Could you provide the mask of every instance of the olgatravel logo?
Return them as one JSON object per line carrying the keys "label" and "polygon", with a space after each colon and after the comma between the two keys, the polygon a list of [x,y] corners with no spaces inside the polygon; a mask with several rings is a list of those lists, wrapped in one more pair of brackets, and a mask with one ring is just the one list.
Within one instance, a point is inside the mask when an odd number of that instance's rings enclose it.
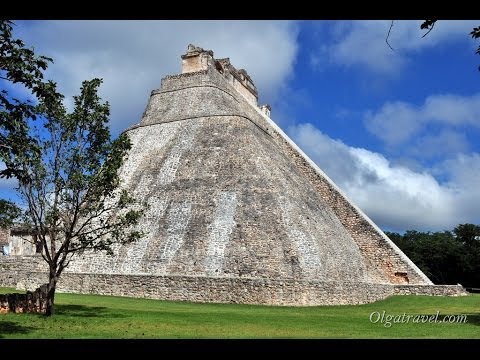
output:
{"label": "olgatravel logo", "polygon": [[370,314],[369,318],[371,323],[381,323],[386,328],[390,328],[392,324],[405,323],[413,323],[417,324],[424,323],[467,323],[467,315],[460,314],[458,315],[440,315],[440,311],[438,311],[433,315],[408,315],[405,313],[397,315],[387,314],[386,315],[386,311],[379,312],[375,311]]}

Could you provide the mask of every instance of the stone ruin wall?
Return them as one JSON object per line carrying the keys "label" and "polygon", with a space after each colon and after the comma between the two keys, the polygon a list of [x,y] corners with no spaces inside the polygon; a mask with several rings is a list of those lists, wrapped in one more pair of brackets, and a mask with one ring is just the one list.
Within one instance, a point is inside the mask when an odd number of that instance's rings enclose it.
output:
{"label": "stone ruin wall", "polygon": [[[9,244],[10,230],[11,229],[0,227],[0,247],[4,246]],[[1,250],[0,253],[1,255]]]}
{"label": "stone ruin wall", "polygon": [[8,255],[14,256],[35,255],[37,252],[37,248],[35,244],[35,238],[23,227],[19,225],[15,225],[10,228],[0,228],[0,256],[3,255],[3,247],[6,246],[8,247]]}
{"label": "stone ruin wall", "polygon": [[30,273],[43,272],[47,272],[47,263],[39,256],[6,256],[0,255],[0,286],[7,287],[15,287],[20,279],[28,277]]}
{"label": "stone ruin wall", "polygon": [[213,51],[209,50],[207,51],[190,44],[187,49],[187,53],[181,56],[182,60],[182,74],[191,73],[195,73],[205,71],[217,72],[223,75],[223,80],[227,82],[248,101],[254,106],[257,106],[258,93],[253,81],[244,69],[237,70],[230,62],[230,58],[216,59],[213,58]]}
{"label": "stone ruin wall", "polygon": [[[354,281],[300,281],[292,279],[238,278],[222,278],[187,276],[122,275],[118,274],[84,274],[64,273],[57,286],[59,292],[121,296],[178,301],[254,304],[290,306],[343,305],[352,305],[368,303],[384,299],[393,295],[413,295],[462,296],[467,294],[463,287],[459,285],[402,285],[365,283]],[[34,289],[46,281],[46,274],[33,272],[19,281],[18,288],[23,290]]]}
{"label": "stone ruin wall", "polygon": [[[79,273],[63,272],[57,286],[58,292],[123,296],[180,301],[257,304],[299,306],[351,304],[361,304],[384,299],[392,295],[424,295],[447,296],[462,296],[468,294],[461,285],[409,285],[377,284],[354,281],[305,281],[290,279],[246,278],[227,278],[191,276],[169,276]],[[16,288],[20,290],[33,292],[48,281],[47,265],[40,256],[0,256],[0,286]],[[0,297],[0,312],[7,312],[8,299]],[[12,310],[11,306],[9,311],[27,311],[30,305],[20,305],[17,310]],[[23,298],[14,298],[21,303]]]}
{"label": "stone ruin wall", "polygon": [[[392,295],[424,295],[447,296],[462,296],[468,294],[461,285],[407,285],[377,284],[347,281],[300,281],[291,279],[243,278],[222,278],[187,276],[166,276],[77,273],[64,272],[60,278],[57,287],[58,292],[123,296],[178,301],[256,304],[298,306],[362,304],[384,299]],[[0,286],[15,287],[20,290],[33,292],[49,280],[45,262],[38,256],[21,256],[17,257],[0,256]],[[0,312],[7,312],[8,299],[0,297]],[[20,305],[16,311],[26,311],[30,305]],[[17,298],[16,302],[23,299]]]}
{"label": "stone ruin wall", "polygon": [[[461,285],[410,285],[376,284],[353,281],[305,281],[290,279],[246,278],[222,278],[191,276],[167,276],[78,273],[64,272],[60,278],[57,287],[57,292],[122,296],[178,301],[208,302],[298,306],[362,304],[384,299],[392,295],[424,295],[447,296],[462,296],[468,294]],[[30,256],[14,257],[0,256],[0,286],[15,287],[20,290],[33,292],[49,280],[45,262],[38,256]],[[0,297],[0,307],[7,313],[8,299]]]}
{"label": "stone ruin wall", "polygon": [[15,293],[5,294],[0,294],[0,314],[5,313],[46,313],[47,293],[47,285],[42,285],[34,291],[28,291],[24,294]]}

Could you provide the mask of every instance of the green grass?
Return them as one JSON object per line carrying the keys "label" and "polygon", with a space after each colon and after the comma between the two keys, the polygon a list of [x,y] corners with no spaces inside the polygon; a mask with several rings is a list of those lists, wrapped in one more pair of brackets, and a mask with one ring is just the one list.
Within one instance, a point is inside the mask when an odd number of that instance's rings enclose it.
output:
{"label": "green grass", "polygon": [[[90,295],[66,294],[56,294],[56,313],[52,318],[31,314],[0,314],[0,338],[219,338],[480,338],[480,298],[478,294],[462,297],[394,296],[382,301],[364,305],[350,306],[285,307],[224,304],[204,304]],[[369,319],[371,312],[383,312],[393,315],[419,315],[432,315],[440,312],[439,321],[444,315],[467,314],[467,323],[412,323],[394,323],[388,328],[379,322],[374,324]],[[12,292],[14,289],[0,288],[0,293]]]}

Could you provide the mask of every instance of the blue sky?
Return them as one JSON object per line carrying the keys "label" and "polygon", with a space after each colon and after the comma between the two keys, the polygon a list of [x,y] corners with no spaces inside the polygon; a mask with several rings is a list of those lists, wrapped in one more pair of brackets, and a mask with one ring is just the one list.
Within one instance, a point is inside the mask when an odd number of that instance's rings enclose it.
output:
{"label": "blue sky", "polygon": [[[393,52],[385,42],[391,20],[358,21],[18,21],[14,31],[39,53],[53,57],[56,62],[47,70],[47,76],[58,82],[60,88],[69,98],[78,91],[82,80],[97,77],[104,78],[101,94],[112,106],[111,127],[115,134],[140,120],[151,90],[159,87],[162,76],[180,72],[180,58],[189,43],[213,50],[216,58],[229,57],[236,68],[245,68],[257,86],[261,103],[271,103],[272,118],[381,228],[400,232],[408,229],[427,230],[445,230],[466,222],[480,224],[480,94],[479,56],[474,54],[478,44],[468,34],[480,21],[439,21],[428,37],[422,38],[421,21],[395,21],[389,39]],[[3,181],[0,185],[0,196],[11,197],[13,181]]]}

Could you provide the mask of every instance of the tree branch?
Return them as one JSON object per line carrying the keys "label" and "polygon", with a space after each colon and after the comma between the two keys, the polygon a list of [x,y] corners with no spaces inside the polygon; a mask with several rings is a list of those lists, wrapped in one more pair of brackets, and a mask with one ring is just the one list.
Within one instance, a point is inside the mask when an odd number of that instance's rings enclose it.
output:
{"label": "tree branch", "polygon": [[435,24],[435,22],[432,22],[431,25],[430,29],[422,36],[422,38],[426,37],[433,29]]}
{"label": "tree branch", "polygon": [[394,20],[392,20],[390,26],[387,36],[385,40],[387,44],[392,51],[394,51],[394,50],[388,41],[391,31],[391,30],[393,26]]}

